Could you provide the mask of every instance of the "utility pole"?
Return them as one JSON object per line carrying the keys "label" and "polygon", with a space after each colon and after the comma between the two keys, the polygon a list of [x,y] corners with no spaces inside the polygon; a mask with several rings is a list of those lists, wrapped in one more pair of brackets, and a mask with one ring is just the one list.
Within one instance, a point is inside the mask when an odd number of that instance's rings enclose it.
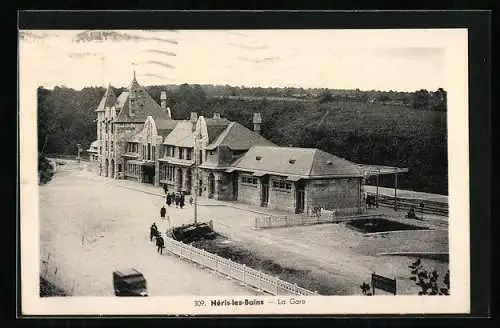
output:
{"label": "utility pole", "polygon": [[80,163],[80,159],[81,149],[82,151],[81,146],[81,144],[77,144],[77,153],[78,151],[77,159],[78,163]]}
{"label": "utility pole", "polygon": [[197,130],[194,135],[194,149],[193,147],[194,152],[195,178],[194,199],[194,224],[197,224],[197,201],[199,185],[198,166],[198,147]]}

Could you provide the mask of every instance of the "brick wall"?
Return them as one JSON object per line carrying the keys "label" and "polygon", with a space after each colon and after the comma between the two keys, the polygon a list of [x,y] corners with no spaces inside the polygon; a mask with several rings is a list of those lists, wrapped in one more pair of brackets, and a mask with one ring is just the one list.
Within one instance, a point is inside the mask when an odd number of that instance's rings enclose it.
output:
{"label": "brick wall", "polygon": [[[288,211],[293,213],[295,210],[295,183],[290,181],[286,181],[284,177],[270,176],[269,181],[269,199],[268,208]],[[273,182],[280,182],[285,183],[289,185],[291,189],[282,188],[273,186]]]}
{"label": "brick wall", "polygon": [[306,188],[306,210],[316,207],[322,207],[326,209],[357,208],[360,206],[360,192],[361,178],[341,178],[339,179],[319,179],[307,181]]}
{"label": "brick wall", "polygon": [[257,184],[253,184],[243,183],[242,180],[243,176],[251,177],[251,175],[239,174],[238,177],[238,201],[248,203],[256,206],[260,206],[260,199],[261,187],[259,179],[257,177]]}

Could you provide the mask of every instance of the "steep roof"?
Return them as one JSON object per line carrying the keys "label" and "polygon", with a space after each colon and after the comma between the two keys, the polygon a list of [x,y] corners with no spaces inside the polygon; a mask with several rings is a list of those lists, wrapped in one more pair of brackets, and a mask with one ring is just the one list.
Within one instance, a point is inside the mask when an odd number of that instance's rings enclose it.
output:
{"label": "steep roof", "polygon": [[163,143],[164,144],[174,145],[180,147],[194,147],[193,130],[193,124],[189,121],[179,121],[175,127],[166,137]]}
{"label": "steep roof", "polygon": [[231,122],[228,120],[224,118],[205,118],[209,140],[209,142],[211,142],[217,138]]}
{"label": "steep roof", "polygon": [[118,97],[115,104],[115,108],[119,109],[123,108],[128,99],[129,92],[127,91],[123,91]]}
{"label": "steep roof", "polygon": [[179,120],[161,118],[155,120],[155,123],[157,130],[158,135],[165,137],[169,135],[181,121]]}
{"label": "steep roof", "polygon": [[[145,122],[147,116],[152,116],[155,120],[160,119],[168,119],[167,113],[156,102],[149,94],[144,87],[141,86],[134,77],[128,89],[127,99],[121,99],[121,101],[125,100],[123,106],[116,119],[116,122],[124,122],[139,123]],[[130,106],[134,106],[132,109],[135,114],[132,118],[129,114],[130,110]],[[134,103],[130,105],[130,97],[134,97]]]}
{"label": "steep roof", "polygon": [[274,144],[263,137],[259,134],[249,129],[237,122],[231,122],[218,136],[218,137],[209,144],[205,149],[214,149],[220,146],[225,146],[233,150],[245,150],[250,148],[255,145],[270,146],[276,146]]}
{"label": "steep roof", "polygon": [[103,97],[102,98],[96,110],[96,112],[99,111],[104,111],[106,107],[110,107],[114,105],[117,99],[115,94],[111,88],[111,86],[108,86]]}
{"label": "steep roof", "polygon": [[254,146],[245,154],[231,165],[232,168],[247,171],[293,176],[297,176],[305,178],[324,177],[359,177],[364,176],[357,165],[349,161],[315,148],[300,148],[288,147],[266,146]]}

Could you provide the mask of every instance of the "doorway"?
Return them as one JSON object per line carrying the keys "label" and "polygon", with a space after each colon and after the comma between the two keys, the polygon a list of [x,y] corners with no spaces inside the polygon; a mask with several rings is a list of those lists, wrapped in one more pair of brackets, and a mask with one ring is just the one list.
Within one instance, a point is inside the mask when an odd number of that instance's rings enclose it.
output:
{"label": "doorway", "polygon": [[181,191],[182,190],[183,180],[184,179],[182,170],[183,169],[179,168],[177,170],[177,191]]}
{"label": "doorway", "polygon": [[153,184],[154,182],[155,171],[155,167],[153,166],[145,166],[147,165],[143,166],[143,181],[144,183]]}
{"label": "doorway", "polygon": [[238,175],[237,173],[233,173],[232,178],[233,197],[233,200],[238,200]]}
{"label": "doorway", "polygon": [[269,198],[269,176],[266,175],[261,178],[261,207],[266,207],[268,206]]}
{"label": "doorway", "polygon": [[209,193],[208,197],[211,198],[214,196],[215,190],[215,177],[213,173],[210,173],[209,176]]}
{"label": "doorway", "polygon": [[295,213],[297,214],[302,213],[304,212],[305,204],[305,182],[302,180],[300,180],[296,182],[295,201]]}

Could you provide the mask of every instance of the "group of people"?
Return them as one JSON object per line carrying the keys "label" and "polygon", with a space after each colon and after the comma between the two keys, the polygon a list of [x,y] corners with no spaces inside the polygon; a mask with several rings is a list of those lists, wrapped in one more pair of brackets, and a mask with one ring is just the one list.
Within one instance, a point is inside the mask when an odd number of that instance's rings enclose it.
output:
{"label": "group of people", "polygon": [[157,249],[157,250],[161,255],[163,251],[163,248],[165,248],[164,244],[164,240],[156,225],[156,223],[153,223],[150,228],[150,241],[152,241],[154,237],[155,238]]}
{"label": "group of people", "polygon": [[167,193],[166,196],[166,204],[169,206],[173,204],[175,204],[176,208],[180,208],[182,209],[185,205],[185,196],[183,192],[173,192],[171,193]]}

